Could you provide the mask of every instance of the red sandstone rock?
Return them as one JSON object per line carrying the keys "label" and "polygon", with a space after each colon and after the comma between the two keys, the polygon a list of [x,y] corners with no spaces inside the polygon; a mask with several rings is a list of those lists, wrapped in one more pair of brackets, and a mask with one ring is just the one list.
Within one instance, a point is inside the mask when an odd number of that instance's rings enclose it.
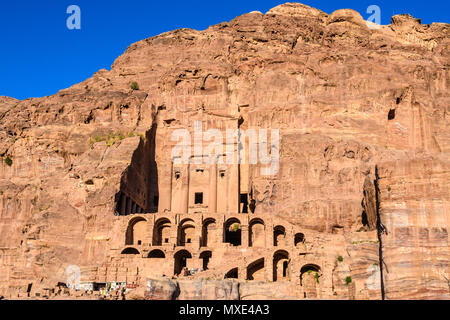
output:
{"label": "red sandstone rock", "polygon": [[[193,283],[180,285],[180,298],[237,298],[230,291],[218,294],[215,288],[228,285],[224,282],[207,283],[197,279],[240,277],[240,298],[266,298],[409,299],[449,299],[449,148],[449,24],[424,25],[409,15],[393,16],[391,25],[371,30],[355,10],[339,10],[329,15],[301,4],[290,3],[276,7],[265,14],[253,12],[203,30],[180,29],[134,43],[114,63],[110,71],[100,70],[87,80],[50,97],[17,100],[0,96],[0,225],[0,294],[9,299],[68,280],[68,266],[79,266],[81,282],[125,283],[143,298],[147,279],[180,272],[185,258],[190,268],[209,269],[186,277]],[[280,169],[274,177],[259,176],[260,165],[226,167],[228,187],[214,193],[221,170],[209,166],[172,168],[170,135],[176,128],[192,129],[194,120],[200,120],[207,128],[280,128]],[[230,246],[223,234],[236,228],[241,235],[241,246]],[[242,193],[256,206],[246,214],[238,202]],[[211,180],[185,178],[190,170],[200,170]],[[195,188],[202,189],[205,202],[200,205],[193,203]],[[173,287],[168,279],[167,289],[163,298],[171,298]],[[134,214],[117,216],[121,212]]]}

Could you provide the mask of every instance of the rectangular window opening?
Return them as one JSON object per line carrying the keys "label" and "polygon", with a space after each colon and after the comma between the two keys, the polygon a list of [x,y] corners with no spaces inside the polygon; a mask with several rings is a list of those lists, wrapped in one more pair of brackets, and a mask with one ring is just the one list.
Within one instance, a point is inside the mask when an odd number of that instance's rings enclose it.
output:
{"label": "rectangular window opening", "polygon": [[246,193],[242,194],[240,194],[240,203],[241,213],[248,213],[248,194]]}
{"label": "rectangular window opening", "polygon": [[193,203],[198,204],[203,204],[203,193],[201,192],[199,193],[195,193],[195,202]]}

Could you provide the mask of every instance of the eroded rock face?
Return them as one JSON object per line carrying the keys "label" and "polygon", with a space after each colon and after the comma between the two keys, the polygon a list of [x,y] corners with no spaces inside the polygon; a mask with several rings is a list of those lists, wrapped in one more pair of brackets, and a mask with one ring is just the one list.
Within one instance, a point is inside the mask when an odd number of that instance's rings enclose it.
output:
{"label": "eroded rock face", "polygon": [[[147,275],[173,272],[173,247],[179,245],[176,230],[167,236],[169,246],[164,247],[165,260],[145,259],[154,245],[152,213],[178,221],[177,214],[187,214],[173,210],[169,187],[171,179],[170,136],[175,128],[192,129],[194,119],[202,120],[207,127],[275,128],[280,130],[280,166],[276,176],[259,176],[259,165],[251,166],[240,174],[240,190],[247,189],[255,209],[247,214],[265,218],[265,234],[273,234],[272,227],[282,223],[292,238],[283,248],[290,254],[291,264],[285,283],[273,283],[271,270],[253,274],[254,262],[264,256],[266,269],[274,258],[273,236],[268,236],[262,248],[253,250],[248,243],[241,243],[246,252],[222,247],[222,234],[217,234],[208,273],[217,280],[236,267],[237,276],[244,280],[250,275],[267,282],[249,285],[241,284],[239,297],[265,298],[276,293],[281,298],[395,299],[410,298],[449,299],[449,155],[450,151],[449,106],[449,24],[424,25],[410,15],[393,16],[391,25],[370,30],[359,14],[352,10],[339,10],[329,15],[304,5],[291,3],[276,7],[265,14],[253,12],[200,31],[181,29],[137,42],[115,61],[110,71],[100,70],[89,79],[53,96],[20,101],[0,96],[0,294],[8,298],[23,296],[67,280],[69,266],[80,266],[81,281],[103,283],[112,281],[125,282],[144,287]],[[119,216],[122,194],[132,195],[134,213],[145,213],[148,224],[143,227],[144,242],[140,244],[138,258],[120,255],[128,240],[128,217]],[[195,283],[180,285],[180,298],[238,298],[233,284],[209,281],[198,289]],[[159,285],[150,298],[171,299],[175,289],[169,280]],[[293,238],[298,229],[306,236],[300,246]],[[194,221],[201,224],[206,213]],[[223,229],[218,220],[216,230]]]}
{"label": "eroded rock face", "polygon": [[180,293],[177,299],[182,300],[239,300],[239,282],[228,279],[226,280],[204,280],[178,281]]}
{"label": "eroded rock face", "polygon": [[449,206],[448,202],[449,192],[450,170],[448,158],[420,160],[416,159],[385,163],[378,169],[380,192],[380,215],[383,230],[382,237],[382,252],[383,260],[386,265],[385,277],[385,289],[387,298],[400,299],[419,297],[431,299],[449,298],[449,284],[448,280],[449,264],[449,247],[448,236]]}
{"label": "eroded rock face", "polygon": [[[296,299],[297,297],[289,295],[289,291],[296,285],[288,282],[273,283],[257,282],[242,282],[234,279],[218,280],[209,280],[203,279],[191,280],[153,279],[147,279],[147,288],[145,292],[145,299],[152,300],[253,300],[288,299]],[[130,299],[130,294],[128,294],[126,299]],[[131,299],[135,296],[131,294]]]}
{"label": "eroded rock face", "polygon": [[166,278],[167,279],[151,279],[147,280],[147,286],[145,289],[144,297],[148,300],[172,300],[176,299],[179,295],[179,287],[177,282],[171,280]]}

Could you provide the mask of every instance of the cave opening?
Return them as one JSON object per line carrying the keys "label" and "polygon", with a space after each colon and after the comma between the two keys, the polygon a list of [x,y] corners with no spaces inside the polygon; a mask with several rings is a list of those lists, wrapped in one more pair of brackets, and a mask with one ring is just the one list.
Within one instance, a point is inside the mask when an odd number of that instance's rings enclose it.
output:
{"label": "cave opening", "polygon": [[388,120],[392,120],[395,119],[396,111],[395,109],[390,109],[388,115]]}
{"label": "cave opening", "polygon": [[365,227],[369,227],[369,223],[366,211],[364,210],[363,210],[361,218],[362,225]]}

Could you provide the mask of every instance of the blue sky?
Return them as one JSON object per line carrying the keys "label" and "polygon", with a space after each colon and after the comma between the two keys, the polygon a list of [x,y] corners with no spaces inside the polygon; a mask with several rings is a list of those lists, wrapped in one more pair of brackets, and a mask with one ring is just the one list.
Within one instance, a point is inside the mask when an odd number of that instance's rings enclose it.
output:
{"label": "blue sky", "polygon": [[[96,0],[25,0],[21,1],[0,1],[0,34],[1,38],[0,63],[0,94],[20,99],[50,95],[90,77],[98,70],[104,68],[109,69],[114,60],[132,43],[170,30],[185,27],[202,30],[211,25],[230,20],[239,15],[255,10],[265,13],[271,8],[289,1],[261,0],[220,1],[212,0],[160,1],[148,0],[116,1]],[[359,12],[366,19],[371,15],[366,13],[367,6],[375,4],[381,8],[381,24],[389,24],[392,14],[408,13],[422,19],[422,23],[441,22],[449,22],[450,1],[446,0],[411,1],[403,0],[396,1],[378,0],[304,0],[300,2],[329,13],[341,8],[350,8]],[[68,6],[74,4],[81,8],[81,30],[69,30],[66,25],[66,21],[69,16],[66,12]]]}

